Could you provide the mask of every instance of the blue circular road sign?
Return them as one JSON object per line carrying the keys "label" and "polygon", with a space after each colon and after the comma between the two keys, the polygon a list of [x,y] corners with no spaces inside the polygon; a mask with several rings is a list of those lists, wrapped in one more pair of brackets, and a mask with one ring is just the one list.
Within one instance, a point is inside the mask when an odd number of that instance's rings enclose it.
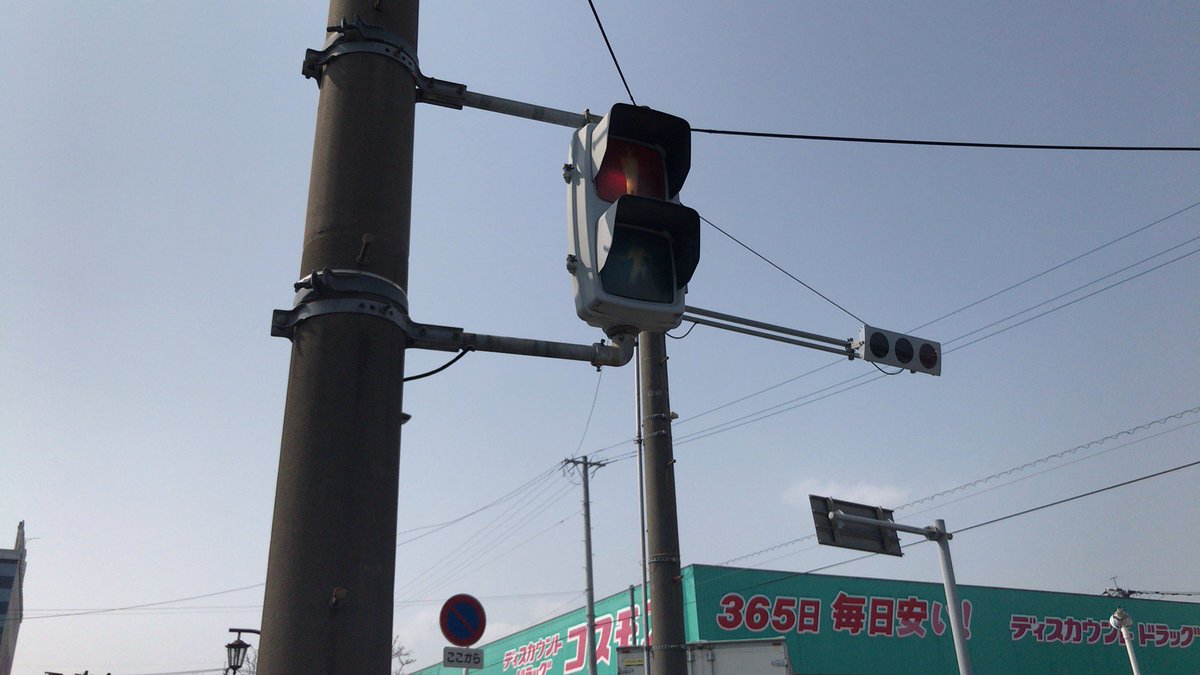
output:
{"label": "blue circular road sign", "polygon": [[486,626],[486,615],[479,600],[469,594],[457,594],[448,599],[443,606],[440,615],[440,626],[443,634],[449,642],[458,647],[469,647],[481,638]]}

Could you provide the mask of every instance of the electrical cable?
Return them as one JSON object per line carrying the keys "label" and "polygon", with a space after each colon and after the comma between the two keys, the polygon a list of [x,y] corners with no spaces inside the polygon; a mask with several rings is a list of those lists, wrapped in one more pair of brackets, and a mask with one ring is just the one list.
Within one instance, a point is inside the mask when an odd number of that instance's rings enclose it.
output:
{"label": "electrical cable", "polygon": [[[910,332],[916,331],[992,299],[1083,258],[1182,214],[1200,205],[1199,201],[1160,218],[1146,225],[1141,226],[1123,235],[1052,266],[1020,281],[914,328]],[[745,401],[826,369],[845,362],[844,359],[838,359],[814,369],[691,416],[675,423],[677,425],[688,423],[698,418]],[[616,448],[628,441],[602,448],[599,452]]]}
{"label": "electrical cable", "polygon": [[592,0],[588,0],[588,3],[609,53],[629,97],[631,102],[636,106],[637,104],[633,96],[627,81],[616,56],[594,4]]}
{"label": "electrical cable", "polygon": [[[1150,256],[1081,285],[1039,303],[975,329],[969,332],[943,342],[943,346],[953,343],[1043,306],[1063,298],[1116,275],[1136,267],[1200,239],[1200,234],[1186,241],[1154,254]],[[1198,251],[1194,251],[1181,257],[1186,257]],[[1151,268],[1148,272],[1158,268]],[[1136,278],[1136,275],[1129,279]]]}
{"label": "electrical cable", "polygon": [[[1165,475],[1180,470],[1200,465],[1200,459],[1189,463],[1122,482],[1063,499],[955,530],[951,534],[955,536],[968,531],[984,527],[1041,510],[1136,483]],[[853,558],[799,572],[784,573],[781,577],[743,587],[735,590],[743,591],[760,586],[814,573],[877,556],[879,553],[868,553]],[[902,549],[927,543],[928,538],[902,545]]]}
{"label": "electrical cable", "polygon": [[[1127,435],[1131,435],[1159,424],[1200,412],[1200,406],[1133,427],[1067,450],[1052,454],[999,473],[896,507],[896,511],[929,501],[993,479],[1032,467],[1050,460],[1060,458],[1087,448]],[[211,597],[265,586],[260,583],[227,590],[175,599],[116,608],[92,609],[37,616],[25,616],[27,620],[101,614],[157,607],[163,610],[204,610],[253,609],[261,606],[172,608],[161,606],[190,600]],[[1197,465],[1199,461],[1127,481],[1062,500],[960,529],[958,532],[963,532],[1064,503]],[[804,537],[731,559],[722,563],[724,565],[785,547],[803,541],[815,538],[815,534]],[[810,573],[853,562],[863,558],[861,557],[810,570],[803,573]],[[1164,592],[1134,591],[1139,593],[1161,595],[1196,595],[1191,592]],[[534,537],[538,536],[566,521],[569,517],[559,521]],[[401,600],[396,604],[427,602],[419,600]],[[55,610],[39,610],[27,609],[26,612],[51,611]],[[496,596],[500,597],[522,597],[520,596]],[[554,594],[572,593],[568,591]],[[1128,446],[1120,446],[1116,449]]]}
{"label": "electrical cable", "polygon": [[469,554],[473,550],[480,547],[496,532],[501,531],[503,524],[523,517],[524,512],[536,499],[540,492],[529,490],[516,501],[468,537],[463,538],[459,544],[421,572],[409,578],[405,583],[394,588],[394,596],[398,597],[401,593],[408,592],[415,595],[422,594],[410,590],[414,588],[424,589],[430,579],[436,577],[454,560]]}
{"label": "electrical cable", "polygon": [[1200,421],[1194,421],[1168,430],[1163,431],[1144,438],[1135,440],[1087,455],[1026,475],[953,499],[942,502],[937,506],[932,506],[916,511],[911,512],[907,515],[915,515],[929,512],[936,508],[944,508],[968,499],[974,498],[1005,487],[1054,471],[1066,468],[1075,464],[1100,457],[1110,452],[1130,447],[1158,437],[1197,425]]}
{"label": "electrical cable", "polygon": [[[473,553],[466,554],[438,569],[436,575],[428,578],[418,589],[409,591],[410,597],[425,595],[455,579],[463,577],[510,553],[520,545],[511,546],[502,552],[497,553],[497,548],[505,537],[503,531],[497,530],[494,535],[476,542]],[[572,486],[568,485],[558,492],[552,495],[539,505],[537,510],[527,514],[512,526],[512,530],[520,531],[535,518],[540,515],[572,491]],[[531,539],[541,536],[565,522],[570,516],[535,534]]]}
{"label": "electrical cable", "polygon": [[424,583],[425,578],[436,573],[453,557],[471,546],[479,543],[489,533],[500,529],[499,524],[507,519],[515,518],[515,513],[519,513],[525,509],[529,502],[539,494],[531,488],[540,487],[550,475],[544,474],[536,481],[528,481],[518,499],[472,535],[463,539],[461,543],[421,573],[413,576],[405,584],[398,587],[394,591],[396,595],[409,588],[420,583]]}
{"label": "electrical cable", "polygon": [[[426,587],[429,591],[456,578],[463,578],[500,560],[534,540],[545,535],[565,523],[572,518],[582,514],[581,509],[555,522],[533,534],[523,540],[513,543],[503,550],[497,550],[500,541],[489,542],[487,547],[481,547],[472,555],[456,562],[453,566],[448,566],[438,578],[430,580]],[[541,513],[543,511],[532,513],[523,521],[513,527],[520,531],[528,522]],[[560,500],[571,491],[568,485],[568,489],[558,494],[547,504],[546,508]]]}
{"label": "electrical cable", "polygon": [[[486,596],[477,596],[480,601],[513,600],[540,598],[559,597],[569,595],[573,597],[580,593],[575,590],[567,591],[555,591],[500,595]],[[402,601],[396,604],[414,605],[419,604],[440,603],[444,602],[444,598],[429,598],[427,599],[422,599]]]}
{"label": "electrical cable", "polygon": [[1109,441],[1116,440],[1124,436],[1131,436],[1154,427],[1175,420],[1180,420],[1189,415],[1200,413],[1200,405],[1183,411],[1128,428],[1065,450],[1043,456],[1035,460],[965,483],[895,507],[894,512],[906,509],[985,484],[995,479],[1011,475],[1053,460],[1060,459],[1087,449],[1099,446]]}
{"label": "electrical cable", "polygon": [[[1200,413],[1200,405],[1187,410],[1156,419],[1108,435],[1059,452],[1050,454],[1024,464],[974,480],[969,483],[965,483],[946,490],[942,490],[930,495],[900,505],[891,510],[902,510],[937,500],[942,497],[952,495],[956,492],[964,491],[989,482],[994,479],[1012,475],[1052,460],[1061,459],[1086,449],[1100,446],[1109,441],[1114,441],[1123,436],[1132,436],[1141,431],[1149,430],[1160,424],[1165,424],[1174,419],[1183,419],[1191,414]],[[794,539],[746,554],[731,558],[721,563],[722,566],[744,560],[751,557],[756,557],[771,551],[780,550],[807,540],[816,538],[816,534],[805,534],[805,536]],[[1161,435],[1187,428],[1196,422],[1178,426],[1174,429],[1164,431],[1160,434],[1155,434],[1134,442],[1111,448],[1115,450],[1125,448]],[[1076,461],[1096,458],[1109,450],[1103,452],[1085,456]],[[1068,464],[1052,467],[1049,471],[1056,470],[1073,463],[1068,461]],[[998,488],[1015,483],[1016,479],[996,486]],[[983,491],[976,494],[983,494]]]}
{"label": "electrical cable", "polygon": [[986,335],[970,342],[960,345],[949,350],[944,350],[943,354],[951,353],[958,350],[975,344],[981,341],[998,335],[1052,313],[1070,306],[1145,275],[1196,254],[1200,252],[1200,248],[1189,252],[1131,276],[1058,306]]}
{"label": "electrical cable", "polygon": [[1136,478],[1049,503],[958,529],[954,534],[958,534],[1001,522],[1080,499],[1086,497],[1091,496],[1182,470],[1200,465],[1200,459],[1189,463]]}
{"label": "electrical cable", "polygon": [[[803,400],[815,395],[855,381],[867,375],[859,375],[790,400],[681,437],[675,441],[677,445],[728,431],[781,414],[880,379],[885,375],[880,375],[874,378],[808,401]],[[1200,252],[1200,248],[1187,253],[1070,301],[951,349],[942,352],[948,354],[990,338],[1070,306],[1174,263]],[[1022,314],[1033,308],[1029,308],[1008,318]],[[1036,307],[1046,303],[1039,303]]]}
{"label": "electrical cable", "polygon": [[[952,534],[957,535],[971,530],[980,528],[1079,499],[1108,491],[1184,469],[1200,465],[1200,459],[1193,462],[1094,490],[1067,498],[996,518],[955,530]],[[809,570],[805,574],[827,569],[878,555],[874,552],[867,555]],[[925,539],[902,545],[902,549],[926,543],[930,540]]]}
{"label": "electrical cable", "polygon": [[798,283],[859,322],[867,323],[838,303],[783,268],[709,220],[701,215],[700,219],[734,242]]}
{"label": "electrical cable", "polygon": [[[572,487],[569,483],[556,493],[552,493],[540,502],[536,503],[531,499],[513,505],[460,544],[424,571],[410,579],[407,583],[395,590],[394,599],[398,599],[401,593],[419,596],[452,577],[459,571],[490,551],[507,533],[501,522],[514,522],[512,529],[516,530],[545,511],[569,492]],[[530,497],[536,497],[538,493],[530,493]]]}
{"label": "electrical cable", "polygon": [[31,620],[112,613],[158,606],[217,596],[263,587],[266,583],[258,583],[250,585],[209,593],[162,601],[119,607],[58,614],[53,614],[34,617],[25,617],[25,621]]}
{"label": "electrical cable", "polygon": [[603,373],[603,369],[598,368],[596,385],[591,405],[580,440],[574,453],[574,456],[578,456],[579,452],[583,445],[587,435],[593,416],[598,398]]}
{"label": "electrical cable", "polygon": [[934,324],[990,300],[1090,255],[1153,227],[1163,223],[1200,205],[1200,200],[1183,208],[1089,250],[1050,267],[1002,289],[911,329],[911,333]]}
{"label": "electrical cable", "polygon": [[[676,439],[675,446],[691,442],[758,422],[795,409],[806,406],[884,378],[886,375],[869,373],[868,372],[822,388],[782,403],[682,436]],[[875,375],[871,379],[851,384],[871,375]],[[830,392],[819,396],[822,392]],[[844,385],[850,385],[840,389]]]}
{"label": "electrical cable", "polygon": [[538,482],[551,475],[557,470],[558,464],[539,474],[503,496],[487,504],[456,518],[438,523],[405,530],[397,532],[397,537],[422,530],[431,530],[420,535],[398,542],[397,547],[412,542],[441,530],[509,500],[521,492],[530,488]]}
{"label": "electrical cable", "polygon": [[760,390],[690,416],[688,418],[676,421],[674,426],[690,423],[699,418],[736,404],[804,378],[844,362],[845,359],[840,358],[826,364]]}
{"label": "electrical cable", "polygon": [[453,365],[470,351],[474,350],[471,348],[466,348],[461,351],[449,361],[443,365],[433,370],[421,374],[403,378],[403,382],[410,382],[431,376],[441,372]]}
{"label": "electrical cable", "polygon": [[665,336],[677,340],[681,340],[687,337],[698,324],[693,321],[691,325],[688,329],[683,335],[679,336],[672,335],[668,332],[664,332]]}
{"label": "electrical cable", "polygon": [[690,130],[695,133],[778,139],[844,142],[878,144],[981,148],[1084,151],[1122,151],[1199,152],[1200,147],[1194,146],[1118,146],[994,143],[880,138],[837,136],[707,129],[694,127]]}

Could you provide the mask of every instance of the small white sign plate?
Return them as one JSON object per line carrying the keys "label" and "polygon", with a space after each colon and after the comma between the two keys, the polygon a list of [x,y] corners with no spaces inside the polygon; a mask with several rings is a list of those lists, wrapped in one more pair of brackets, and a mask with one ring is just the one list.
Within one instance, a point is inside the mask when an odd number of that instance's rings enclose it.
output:
{"label": "small white sign plate", "polygon": [[443,650],[443,666],[448,667],[471,669],[482,669],[484,666],[482,649],[456,647],[452,646],[446,646]]}

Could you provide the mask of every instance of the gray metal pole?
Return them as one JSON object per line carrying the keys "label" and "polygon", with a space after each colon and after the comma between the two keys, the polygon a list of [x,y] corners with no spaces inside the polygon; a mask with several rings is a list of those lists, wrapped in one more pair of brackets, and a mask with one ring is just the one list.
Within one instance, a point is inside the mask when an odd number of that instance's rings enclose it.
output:
{"label": "gray metal pole", "polygon": [[639,512],[640,518],[639,541],[641,548],[641,584],[642,598],[640,618],[645,628],[642,632],[642,649],[646,675],[652,675],[653,669],[650,656],[648,607],[649,597],[648,589],[647,544],[645,475],[644,466],[644,438],[642,426],[641,373],[640,347],[634,346],[639,357],[634,364],[634,393],[636,418],[635,423],[635,434],[637,447]]}
{"label": "gray metal pole", "polygon": [[[361,314],[327,314],[310,318],[296,327],[293,342],[262,619],[259,672],[266,675],[320,672],[333,675],[386,675],[390,674],[398,483],[405,338],[399,326]],[[368,271],[407,288],[415,99],[415,80],[402,64],[374,53],[346,53],[329,61],[321,83],[300,275],[326,268]],[[360,20],[382,28],[416,47],[419,0],[331,0],[327,26]]]}
{"label": "gray metal pole", "polygon": [[1110,619],[1110,625],[1117,627],[1120,631],[1126,647],[1131,669],[1133,675],[1140,675],[1140,670],[1133,645],[1134,637],[1131,628],[1133,621],[1127,612],[1122,608],[1118,608],[1114,613]]}
{"label": "gray metal pole", "polygon": [[589,480],[590,466],[586,454],[578,465],[581,467],[583,494],[583,512],[585,536],[585,570],[586,582],[587,662],[589,675],[597,675],[595,609],[592,558],[592,540],[591,533]]}
{"label": "gray metal pole", "polygon": [[960,675],[971,675],[972,670],[965,633],[965,626],[962,619],[961,608],[948,542],[950,536],[947,531],[943,520],[937,519],[933,527],[938,533],[936,540],[939,547],[940,559],[943,574],[947,608],[951,624],[952,633]]}
{"label": "gray metal pole", "polygon": [[641,368],[642,434],[645,444],[644,466],[646,479],[647,549],[654,642],[651,652],[652,669],[660,675],[686,675],[686,659],[677,511],[666,348],[664,332],[647,332],[639,334],[639,356]]}
{"label": "gray metal pole", "polygon": [[1122,626],[1120,630],[1124,638],[1133,675],[1140,675],[1140,669],[1136,657],[1133,644],[1134,638],[1132,632],[1128,626]]}

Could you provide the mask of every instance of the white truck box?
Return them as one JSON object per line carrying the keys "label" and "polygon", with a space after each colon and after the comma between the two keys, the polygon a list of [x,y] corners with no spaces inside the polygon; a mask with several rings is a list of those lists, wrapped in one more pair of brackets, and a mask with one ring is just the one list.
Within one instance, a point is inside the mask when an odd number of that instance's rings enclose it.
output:
{"label": "white truck box", "polygon": [[[688,659],[688,675],[792,675],[785,639],[744,640],[695,643],[687,645]],[[642,647],[618,647],[617,652],[617,675],[645,675],[645,655]]]}

